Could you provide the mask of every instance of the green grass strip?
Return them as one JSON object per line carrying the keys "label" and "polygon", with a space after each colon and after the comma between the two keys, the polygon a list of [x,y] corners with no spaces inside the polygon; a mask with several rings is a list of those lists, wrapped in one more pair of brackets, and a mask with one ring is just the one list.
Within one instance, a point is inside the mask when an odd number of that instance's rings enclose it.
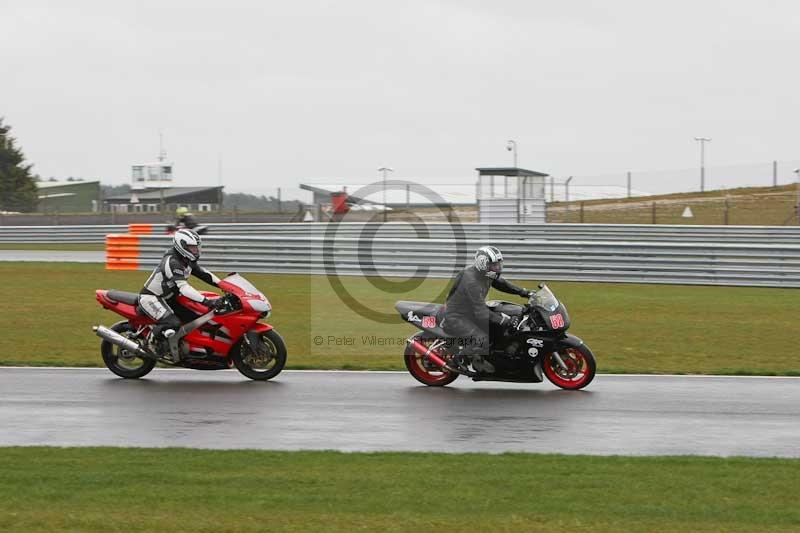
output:
{"label": "green grass strip", "polygon": [[430,530],[483,531],[797,531],[800,526],[800,460],[682,457],[606,457],[512,454],[461,454],[228,451],[181,449],[73,448],[5,448],[0,458],[0,531],[243,531],[368,530],[411,531]]}

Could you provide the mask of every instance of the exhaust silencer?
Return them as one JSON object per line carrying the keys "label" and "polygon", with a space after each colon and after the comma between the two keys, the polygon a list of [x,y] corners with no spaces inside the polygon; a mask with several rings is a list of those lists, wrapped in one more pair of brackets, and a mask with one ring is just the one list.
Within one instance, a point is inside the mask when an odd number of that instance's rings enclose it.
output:
{"label": "exhaust silencer", "polygon": [[103,326],[94,326],[93,329],[96,335],[112,343],[138,355],[148,356],[148,354],[141,348],[139,344],[129,339],[110,329]]}
{"label": "exhaust silencer", "polygon": [[426,346],[415,339],[412,338],[407,340],[408,343],[415,352],[422,356],[427,358],[436,365],[443,369],[445,369],[447,365],[446,361],[436,352],[435,347],[430,347]]}

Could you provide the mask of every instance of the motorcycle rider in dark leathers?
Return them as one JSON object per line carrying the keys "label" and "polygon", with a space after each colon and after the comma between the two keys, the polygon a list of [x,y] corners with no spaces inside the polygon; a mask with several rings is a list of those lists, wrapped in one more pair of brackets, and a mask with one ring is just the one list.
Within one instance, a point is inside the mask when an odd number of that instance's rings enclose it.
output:
{"label": "motorcycle rider in dark leathers", "polygon": [[176,228],[184,228],[193,229],[197,227],[198,223],[194,215],[189,212],[188,208],[184,207],[178,207],[176,210],[176,220],[174,224]]}
{"label": "motorcycle rider in dark leathers", "polygon": [[[173,310],[178,305],[177,296],[181,294],[212,309],[216,310],[223,305],[223,299],[207,299],[187,282],[189,276],[193,275],[216,287],[221,279],[197,263],[201,253],[201,237],[193,230],[184,228],[176,231],[173,237],[173,245],[164,255],[140,291],[139,305],[145,314],[157,322],[148,340],[153,343],[171,339],[183,324]],[[179,356],[176,352],[175,347],[170,344],[170,351],[173,359],[176,363]]]}
{"label": "motorcycle rider in dark leathers", "polygon": [[483,358],[490,349],[489,328],[490,323],[516,325],[518,318],[495,312],[486,306],[485,299],[490,287],[506,293],[529,297],[531,293],[526,289],[518,287],[501,277],[503,259],[501,251],[493,246],[483,246],[476,251],[473,264],[467,267],[457,275],[446,299],[443,327],[446,333],[458,338],[464,349],[453,358],[453,363],[459,371],[468,371],[468,364],[472,364],[473,369],[482,372],[494,372],[494,366]]}

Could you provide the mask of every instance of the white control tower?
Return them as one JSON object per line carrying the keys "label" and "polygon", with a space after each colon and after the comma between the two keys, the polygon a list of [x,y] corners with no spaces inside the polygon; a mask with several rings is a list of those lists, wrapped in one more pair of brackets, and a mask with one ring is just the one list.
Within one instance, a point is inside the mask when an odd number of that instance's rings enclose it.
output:
{"label": "white control tower", "polygon": [[172,163],[166,162],[166,154],[162,141],[160,148],[159,154],[157,162],[131,165],[131,190],[161,189],[173,187],[173,167]]}

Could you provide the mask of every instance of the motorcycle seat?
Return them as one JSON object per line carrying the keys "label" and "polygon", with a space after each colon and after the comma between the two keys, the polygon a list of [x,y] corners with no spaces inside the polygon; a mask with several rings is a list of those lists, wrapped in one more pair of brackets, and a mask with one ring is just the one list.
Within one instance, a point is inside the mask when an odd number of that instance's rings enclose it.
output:
{"label": "motorcycle seat", "polygon": [[407,322],[413,323],[418,327],[435,335],[441,338],[449,338],[453,336],[446,333],[441,327],[444,319],[444,305],[424,302],[406,301],[399,301],[395,303],[395,308]]}
{"label": "motorcycle seat", "polygon": [[138,303],[139,295],[138,293],[134,293],[116,290],[110,290],[106,293],[108,298],[114,301],[131,305],[135,305]]}
{"label": "motorcycle seat", "polygon": [[441,304],[411,301],[398,301],[395,305],[396,310],[400,313],[405,315],[411,312],[417,315],[422,316],[426,315],[439,317],[443,310],[444,306]]}

